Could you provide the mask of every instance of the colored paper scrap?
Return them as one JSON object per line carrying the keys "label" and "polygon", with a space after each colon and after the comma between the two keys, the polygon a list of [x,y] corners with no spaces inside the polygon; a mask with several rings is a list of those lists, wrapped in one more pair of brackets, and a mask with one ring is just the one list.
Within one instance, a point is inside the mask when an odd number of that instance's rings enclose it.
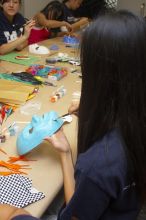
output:
{"label": "colored paper scrap", "polygon": [[31,56],[29,54],[29,57],[28,55],[29,59],[19,60],[21,59],[17,59],[15,58],[21,55],[21,54],[13,52],[8,54],[2,55],[0,55],[0,60],[1,60],[14,63],[22,65],[29,66],[33,64],[40,59],[37,58],[39,57]]}

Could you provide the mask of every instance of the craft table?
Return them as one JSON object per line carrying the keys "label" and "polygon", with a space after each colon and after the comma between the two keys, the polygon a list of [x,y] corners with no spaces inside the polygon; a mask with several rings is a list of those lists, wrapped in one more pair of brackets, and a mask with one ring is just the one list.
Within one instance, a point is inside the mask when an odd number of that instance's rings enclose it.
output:
{"label": "craft table", "polygon": [[[31,213],[34,217],[40,217],[48,206],[53,200],[61,188],[63,184],[63,180],[61,167],[58,154],[49,143],[44,141],[44,142],[27,154],[27,158],[37,161],[31,161],[27,162],[32,169],[27,171],[29,177],[32,181],[34,187],[45,194],[45,198],[41,200],[26,207],[25,209]],[[40,87],[39,91],[35,98],[34,98],[28,102],[37,102],[41,104],[41,108],[35,114],[41,115],[51,110],[55,110],[60,115],[67,113],[70,104],[72,99],[73,92],[80,91],[81,85],[81,80],[77,74],[68,72],[70,73],[65,77],[59,81],[57,81],[57,87],[53,87],[47,86]],[[74,115],[72,123],[63,126],[64,131],[71,145],[71,146],[73,152],[74,162],[76,157],[76,147],[77,125],[77,119]],[[75,49],[65,47],[64,43],[63,43],[61,38],[55,38],[57,39],[52,39],[39,43],[40,45],[44,45],[48,47],[53,44],[57,44],[61,48],[57,52],[64,52],[68,53],[72,56],[77,56]],[[0,148],[6,151],[9,156],[18,156],[16,146],[16,136],[12,136],[4,143],[0,143]],[[31,119],[33,114],[27,115],[21,114],[20,109],[16,109],[16,111],[8,118],[3,127],[10,125],[13,121],[20,121],[29,122]],[[55,103],[51,103],[49,100],[51,93],[63,84],[67,91],[66,95],[60,99]],[[10,72],[14,71],[14,72],[26,70],[26,66],[24,66],[4,61],[0,61],[0,66]],[[38,56],[39,58],[38,64],[45,64],[46,55],[41,55],[43,56]],[[57,66],[67,66],[69,69],[73,67],[71,64],[61,63]],[[28,55],[29,53],[27,47],[19,54]],[[7,160],[7,156],[0,152],[0,156],[1,160]],[[26,124],[20,124],[21,130]]]}

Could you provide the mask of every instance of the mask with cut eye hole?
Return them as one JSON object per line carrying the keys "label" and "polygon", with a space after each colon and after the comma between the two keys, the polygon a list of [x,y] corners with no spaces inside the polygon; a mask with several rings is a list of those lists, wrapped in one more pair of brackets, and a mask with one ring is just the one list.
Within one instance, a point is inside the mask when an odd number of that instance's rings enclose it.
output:
{"label": "mask with cut eye hole", "polygon": [[43,140],[45,138],[49,136],[51,136],[62,126],[64,122],[58,115],[55,111],[51,111],[49,112],[44,114],[43,116],[39,116],[35,115],[33,116],[31,121],[20,133],[17,138],[17,142],[16,142],[18,154],[21,155],[28,153],[30,151],[39,145]]}

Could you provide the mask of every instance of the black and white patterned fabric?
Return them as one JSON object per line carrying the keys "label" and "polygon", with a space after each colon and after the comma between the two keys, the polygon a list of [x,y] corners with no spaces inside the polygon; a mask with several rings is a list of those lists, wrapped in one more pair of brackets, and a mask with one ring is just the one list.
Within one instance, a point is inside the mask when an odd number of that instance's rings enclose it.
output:
{"label": "black and white patterned fabric", "polygon": [[26,206],[41,199],[45,197],[45,195],[41,192],[37,191],[36,189],[32,187],[32,180],[31,180],[27,177],[17,174],[12,174],[14,175],[4,176],[0,176],[0,204],[7,204],[12,205],[16,207],[21,208]]}
{"label": "black and white patterned fabric", "polygon": [[106,0],[106,2],[109,8],[116,8],[117,6],[117,0]]}

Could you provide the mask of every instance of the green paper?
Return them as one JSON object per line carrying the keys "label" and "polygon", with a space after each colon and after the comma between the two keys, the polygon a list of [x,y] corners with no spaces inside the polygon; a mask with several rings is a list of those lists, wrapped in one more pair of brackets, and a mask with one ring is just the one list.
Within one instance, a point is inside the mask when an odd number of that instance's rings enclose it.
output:
{"label": "green paper", "polygon": [[29,66],[33,64],[37,61],[40,60],[36,57],[32,56],[28,56],[29,58],[30,59],[23,60],[15,59],[16,56],[23,56],[23,54],[20,54],[14,52],[4,55],[0,55],[0,60],[1,60],[14,63],[22,65]]}
{"label": "green paper", "polygon": [[29,82],[23,81],[14,76],[10,74],[4,73],[0,73],[0,79],[3,79],[13,81],[25,83],[28,84],[32,84]]}

